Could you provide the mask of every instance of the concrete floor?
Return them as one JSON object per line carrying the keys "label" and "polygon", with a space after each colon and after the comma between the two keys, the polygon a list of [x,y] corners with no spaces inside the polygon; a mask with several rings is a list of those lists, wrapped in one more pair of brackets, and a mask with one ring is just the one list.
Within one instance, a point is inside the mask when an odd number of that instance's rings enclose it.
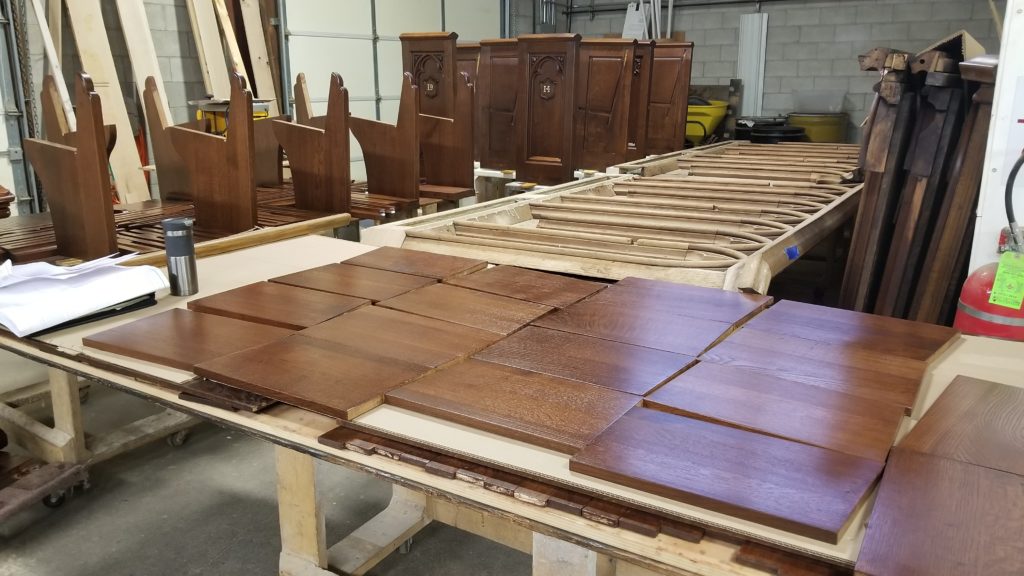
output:
{"label": "concrete floor", "polygon": [[[273,451],[269,444],[235,432],[204,424],[194,429],[186,445],[176,449],[161,441],[90,469],[91,488],[53,511],[40,505],[0,527],[0,576],[185,576],[190,575],[247,576],[276,574],[279,549]],[[529,575],[530,557],[506,547],[443,525],[431,525],[416,536],[409,554],[394,553],[369,573],[375,576]],[[390,485],[343,467],[319,463],[318,479],[325,510],[329,546],[386,507],[390,494]],[[152,404],[94,385],[83,409],[87,430],[102,430],[156,411]]]}

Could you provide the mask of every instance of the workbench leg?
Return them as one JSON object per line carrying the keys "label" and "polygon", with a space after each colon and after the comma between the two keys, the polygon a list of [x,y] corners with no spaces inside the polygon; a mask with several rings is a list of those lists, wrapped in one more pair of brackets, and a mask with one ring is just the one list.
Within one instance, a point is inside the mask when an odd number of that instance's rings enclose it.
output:
{"label": "workbench leg", "polygon": [[391,500],[387,508],[330,549],[328,553],[330,566],[344,574],[363,575],[432,521],[427,512],[427,499],[426,495],[394,484]]}
{"label": "workbench leg", "polygon": [[78,377],[74,375],[56,368],[50,368],[49,373],[52,407],[55,429],[66,434],[71,438],[69,444],[64,447],[64,462],[83,462],[88,459],[89,455],[85,445],[85,436],[82,421]]}
{"label": "workbench leg", "polygon": [[328,576],[324,516],[316,494],[315,461],[313,457],[281,446],[275,446],[278,499],[282,550],[279,562],[279,576]]}
{"label": "workbench leg", "polygon": [[567,542],[534,532],[533,539],[532,576],[615,576],[615,562],[612,558]]}

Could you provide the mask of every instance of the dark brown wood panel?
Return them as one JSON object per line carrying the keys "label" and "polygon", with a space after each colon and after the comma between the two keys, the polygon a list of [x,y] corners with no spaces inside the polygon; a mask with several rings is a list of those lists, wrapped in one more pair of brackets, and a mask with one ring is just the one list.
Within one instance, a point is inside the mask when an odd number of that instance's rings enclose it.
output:
{"label": "dark brown wood panel", "polygon": [[636,40],[618,39],[583,39],[580,44],[578,71],[576,75],[576,117],[574,123],[574,146],[576,153],[576,168],[604,171],[609,167],[627,161],[630,102],[632,91],[634,58],[637,44]]}
{"label": "dark brown wood panel", "polygon": [[352,349],[435,368],[477,352],[501,338],[496,333],[412,314],[374,306],[357,310],[304,331],[303,335],[338,343]]}
{"label": "dark brown wood panel", "polygon": [[333,417],[351,419],[381,404],[384,393],[428,371],[425,367],[352,349],[333,342],[296,334],[273,343],[198,364],[194,369],[198,375],[289,404]]}
{"label": "dark brown wood panel", "polygon": [[563,308],[581,300],[604,288],[604,284],[580,279],[511,266],[496,266],[470,274],[448,279],[446,283],[483,292],[505,296],[558,308]]}
{"label": "dark brown wood panel", "polygon": [[515,331],[553,309],[547,306],[444,284],[435,284],[380,302],[380,306],[481,329],[501,334],[508,334]]}
{"label": "dark brown wood panel", "polygon": [[473,121],[474,127],[473,136],[473,161],[480,161],[481,155],[481,142],[479,138],[481,131],[480,125],[484,120],[482,113],[482,106],[477,100],[480,96],[480,91],[478,83],[478,70],[481,51],[481,43],[458,43],[456,47],[457,69],[460,74],[465,74],[469,81],[475,88],[475,96],[473,104]]}
{"label": "dark brown wood panel", "polygon": [[680,315],[724,322],[736,325],[742,324],[766,308],[773,301],[771,297],[754,294],[747,294],[684,284],[632,277],[621,280],[606,291],[595,296],[590,300],[611,306],[635,308],[654,308]]}
{"label": "dark brown wood panel", "polygon": [[1024,389],[960,375],[954,380],[909,434],[900,443],[900,448],[962,461],[1024,476]]}
{"label": "dark brown wood panel", "polygon": [[659,41],[654,45],[651,87],[649,91],[646,154],[661,154],[683,149],[685,142],[685,126],[687,115],[692,62],[693,43]]}
{"label": "dark brown wood panel", "polygon": [[648,395],[644,403],[646,407],[830,449],[852,455],[884,462],[894,441],[903,416],[901,407],[741,368],[701,362]]}
{"label": "dark brown wood panel", "polygon": [[402,46],[403,72],[411,74],[414,85],[418,87],[419,113],[428,115],[449,118],[454,118],[457,79],[459,75],[456,54],[457,33],[451,32],[425,32],[423,33],[402,33],[399,37]]}
{"label": "dark brown wood panel", "polygon": [[1015,576],[1024,572],[1024,479],[1019,476],[953,460],[897,449],[891,456],[879,489],[856,565],[857,574],[865,576],[963,576],[969,574],[992,576]]}
{"label": "dark brown wood panel", "polygon": [[345,260],[345,264],[367,267],[444,280],[483,269],[487,265],[485,261],[415,250],[387,247],[379,247],[370,252]]}
{"label": "dark brown wood panel", "polygon": [[188,302],[190,310],[295,330],[303,330],[370,303],[365,299],[271,282],[260,282]]}
{"label": "dark brown wood panel", "polygon": [[469,360],[387,393],[386,400],[389,404],[562,452],[573,453],[587,444],[606,427],[637,403],[637,397],[608,389],[482,361]]}
{"label": "dark brown wood panel", "polygon": [[631,161],[645,157],[647,148],[647,131],[648,113],[652,78],[654,41],[644,41],[638,43],[634,56],[631,72],[633,76],[631,85],[629,119],[628,124],[628,139],[627,160]]}
{"label": "dark brown wood panel", "polygon": [[853,514],[872,488],[883,467],[883,463],[803,444],[643,408],[634,408],[619,419],[570,460],[570,470],[722,513],[830,543],[838,542]]}
{"label": "dark brown wood panel", "polygon": [[516,39],[482,40],[476,90],[479,111],[478,142],[479,142],[481,167],[493,169],[514,169],[516,165],[516,114],[520,75],[518,69],[519,57]]}
{"label": "dark brown wood panel", "polygon": [[291,330],[214,315],[180,309],[173,309],[88,336],[82,340],[85,346],[179,369],[191,371],[196,364],[284,338],[293,333]]}
{"label": "dark brown wood panel", "polygon": [[583,382],[633,394],[644,395],[694,362],[694,357],[532,326],[519,331],[476,355],[478,359]]}
{"label": "dark brown wood panel", "polygon": [[164,200],[191,200],[191,189],[186,168],[180,155],[171,141],[167,128],[173,124],[172,120],[164,115],[165,108],[161,101],[160,89],[154,77],[147,77],[143,96],[146,121],[152,150],[153,158],[157,173],[160,198]]}
{"label": "dark brown wood panel", "polygon": [[373,195],[381,195],[404,199],[418,199],[420,179],[419,128],[419,106],[417,90],[410,75],[405,74],[396,125],[353,116],[349,118],[350,131],[360,144],[366,167],[368,192]]}
{"label": "dark brown wood panel", "polygon": [[272,282],[371,300],[375,302],[386,300],[413,290],[435,283],[433,279],[418,276],[341,263],[328,265],[271,279]]}

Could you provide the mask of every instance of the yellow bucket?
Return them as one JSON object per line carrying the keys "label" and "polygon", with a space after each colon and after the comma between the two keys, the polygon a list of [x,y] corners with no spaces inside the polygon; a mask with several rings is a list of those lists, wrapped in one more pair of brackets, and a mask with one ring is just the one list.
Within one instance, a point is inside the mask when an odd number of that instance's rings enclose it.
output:
{"label": "yellow bucket", "polygon": [[698,145],[709,135],[714,133],[720,123],[727,113],[728,103],[724,101],[710,100],[711,104],[706,106],[696,105],[689,105],[687,114],[686,139],[694,145]]}
{"label": "yellow bucket", "polygon": [[816,143],[842,143],[846,142],[847,127],[849,123],[849,116],[845,113],[821,113],[817,114],[807,113],[793,113],[788,115],[788,123],[793,126],[799,126],[805,128],[808,141]]}

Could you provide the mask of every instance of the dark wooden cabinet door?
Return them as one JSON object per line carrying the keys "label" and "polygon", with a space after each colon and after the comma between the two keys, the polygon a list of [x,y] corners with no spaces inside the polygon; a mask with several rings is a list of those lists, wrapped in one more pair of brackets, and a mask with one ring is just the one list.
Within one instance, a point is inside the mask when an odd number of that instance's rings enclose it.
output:
{"label": "dark wooden cabinet door", "polygon": [[683,149],[685,139],[685,127],[692,62],[693,43],[665,42],[654,45],[651,86],[649,97],[647,132],[647,154],[661,154]]}
{"label": "dark wooden cabinet door", "polygon": [[481,167],[493,169],[514,169],[516,164],[515,145],[516,107],[519,77],[518,65],[519,59],[516,39],[482,40],[476,87],[480,118],[478,136]]}
{"label": "dark wooden cabinet door", "polygon": [[580,40],[580,35],[560,34],[520,36],[518,40],[520,84],[517,105],[516,149],[517,159],[516,168],[518,180],[548,184],[564,183],[572,179],[575,163],[573,140],[573,125],[575,105],[575,79]]}
{"label": "dark wooden cabinet door", "polygon": [[628,125],[633,76],[632,72],[636,41],[621,39],[589,39],[581,42],[578,71],[576,77],[576,100],[575,134],[576,168],[604,171],[609,166],[625,162],[628,145]]}
{"label": "dark wooden cabinet door", "polygon": [[455,109],[455,90],[458,73],[456,59],[456,42],[458,35],[452,32],[406,33],[400,35],[403,53],[403,71],[412,75],[414,85],[418,87],[419,110],[421,114],[450,118],[454,117]]}
{"label": "dark wooden cabinet door", "polygon": [[631,82],[628,125],[627,132],[627,162],[646,157],[647,143],[648,104],[650,99],[653,65],[653,59],[654,41],[639,42],[634,53],[631,73],[633,77]]}
{"label": "dark wooden cabinet door", "polygon": [[[474,86],[477,97],[479,99],[479,88],[477,87],[478,69],[481,47],[480,43],[461,43],[456,46],[457,70],[460,74],[465,74],[470,83]],[[473,105],[473,120],[474,126],[472,135],[473,141],[473,161],[479,161],[481,157],[481,147],[479,137],[481,131],[479,127],[483,120],[481,105],[474,100]]]}

